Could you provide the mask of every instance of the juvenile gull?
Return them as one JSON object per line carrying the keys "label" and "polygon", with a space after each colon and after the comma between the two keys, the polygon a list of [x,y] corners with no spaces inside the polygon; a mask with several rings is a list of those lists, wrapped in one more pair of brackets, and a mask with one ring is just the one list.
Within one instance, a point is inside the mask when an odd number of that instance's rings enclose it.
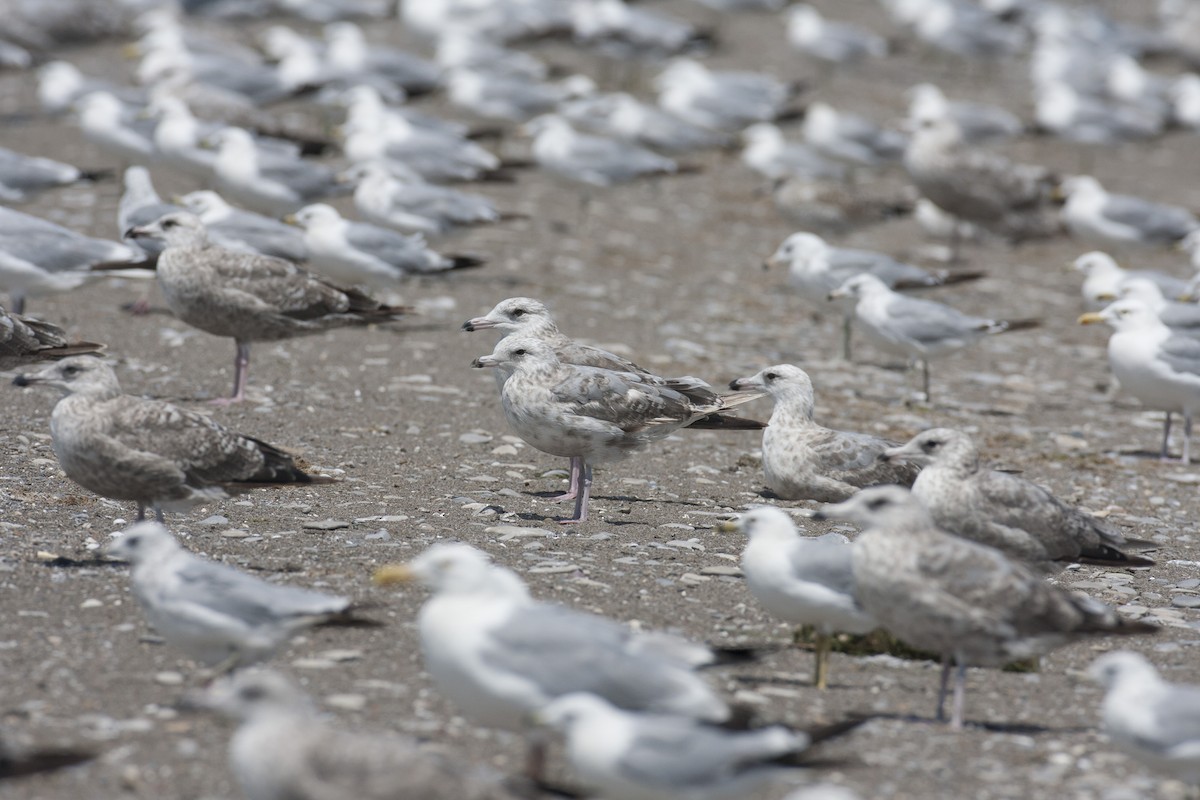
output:
{"label": "juvenile gull", "polygon": [[90,356],[71,356],[32,373],[16,376],[15,386],[47,385],[65,394],[54,407],[50,422],[52,444],[60,465],[69,478],[92,492],[111,499],[137,502],[139,520],[144,519],[146,507],[152,507],[161,522],[164,510],[182,510],[267,485],[329,483],[330,479],[308,474],[296,466],[291,456],[265,442],[229,430],[206,416],[162,401],[124,395],[110,364]]}
{"label": "juvenile gull", "polygon": [[1067,200],[1061,212],[1064,223],[1073,236],[1117,243],[1168,246],[1178,243],[1190,233],[1200,227],[1200,222],[1193,213],[1182,207],[1151,202],[1131,195],[1111,194],[1092,176],[1073,176],[1063,181],[1061,189]]}
{"label": "juvenile gull", "polygon": [[310,264],[313,270],[336,282],[353,286],[360,285],[383,290],[395,290],[400,279],[415,275],[426,275],[479,266],[483,263],[480,259],[466,256],[444,256],[430,249],[421,234],[407,235],[368,223],[345,220],[331,205],[313,204],[303,208],[288,218],[304,229]]}
{"label": "juvenile gull", "polygon": [[792,47],[807,55],[825,62],[839,65],[862,61],[868,58],[885,58],[889,50],[887,40],[867,29],[843,22],[826,20],[815,8],[806,4],[796,4],[787,11],[787,40]]}
{"label": "juvenile gull", "polygon": [[186,550],[164,526],[151,520],[134,524],[105,549],[108,557],[131,562],[130,581],[134,595],[157,634],[198,662],[222,672],[264,661],[273,656],[288,640],[306,628],[324,624],[361,625],[368,623],[353,617],[351,599],[291,586],[270,583],[228,566],[201,557]]}
{"label": "juvenile gull", "polygon": [[104,349],[103,345],[89,342],[70,340],[62,329],[50,323],[8,312],[0,305],[0,371],[8,370],[42,361],[64,358],[75,355],[98,354]]}
{"label": "juvenile gull", "polygon": [[542,168],[575,180],[598,186],[607,186],[632,180],[641,176],[676,172],[678,168],[676,162],[637,145],[614,139],[577,132],[565,119],[557,115],[544,115],[527,123],[526,130],[535,136],[532,149],[533,157]]}
{"label": "juvenile gull", "polygon": [[425,800],[511,800],[517,796],[503,788],[500,774],[467,765],[460,757],[422,747],[415,739],[392,732],[345,730],[328,722],[301,688],[280,673],[260,668],[229,675],[190,699],[195,705],[223,713],[240,721],[228,745],[229,767],[248,800],[331,800],[339,797],[363,800],[394,800],[399,797],[419,797]]}
{"label": "juvenile gull", "polygon": [[658,93],[658,103],[661,108],[696,125],[720,131],[736,132],[755,122],[770,121],[782,115],[794,88],[769,74],[743,71],[713,71],[694,59],[677,58],[654,79]]}
{"label": "juvenile gull", "polygon": [[762,447],[762,464],[768,486],[783,499],[839,502],[846,499],[863,487],[880,484],[912,485],[919,471],[917,466],[881,462],[878,456],[897,443],[868,434],[838,431],[823,427],[813,420],[814,394],[812,382],[805,371],[793,365],[783,364],[766,368],[752,376],[731,381],[730,388],[734,390],[754,390],[766,392],[774,400],[774,411],[763,432]]}
{"label": "juvenile gull", "polygon": [[1154,310],[1135,300],[1123,299],[1110,305],[1100,312],[1090,312],[1079,317],[1080,324],[1106,322],[1114,329],[1107,346],[1109,366],[1122,389],[1149,408],[1166,411],[1160,459],[1166,460],[1168,456],[1172,412],[1184,416],[1184,437],[1181,463],[1190,464],[1190,441],[1193,417],[1200,411],[1200,339],[1173,331],[1162,322]]}
{"label": "juvenile gull", "polygon": [[593,464],[618,460],[702,419],[713,417],[727,429],[759,429],[762,423],[726,417],[722,412],[759,396],[758,392],[719,396],[704,388],[698,394],[687,387],[673,388],[660,381],[652,382],[638,374],[562,363],[549,343],[529,337],[504,337],[490,355],[478,357],[472,366],[497,368],[507,375],[500,392],[505,418],[521,438],[537,449],[550,454],[583,460],[574,488],[576,502],[574,516],[561,522],[573,523],[586,521]]}
{"label": "juvenile gull", "polygon": [[729,146],[732,140],[727,134],[700,126],[644,102],[627,93],[618,92],[584,97],[568,101],[559,106],[558,112],[573,123],[597,133],[633,142],[664,152],[675,153]]}
{"label": "juvenile gull", "polygon": [[1200,686],[1167,682],[1143,655],[1130,651],[1116,651],[1099,656],[1089,668],[1088,674],[1103,686],[1106,692],[1101,708],[1103,731],[1112,742],[1156,773],[1172,777],[1193,787],[1200,784]]}
{"label": "juvenile gull", "polygon": [[910,88],[907,93],[909,98],[908,119],[915,125],[919,125],[922,121],[949,118],[958,126],[965,142],[972,144],[1012,138],[1023,133],[1025,126],[1018,116],[1003,108],[976,103],[949,100],[938,86],[928,83],[921,83]]}
{"label": "juvenile gull", "polygon": [[921,364],[923,393],[927,402],[930,398],[929,360],[954,352],[978,341],[986,336],[1038,327],[1037,320],[997,320],[967,315],[947,305],[924,299],[908,297],[892,290],[879,278],[870,274],[861,274],[848,280],[830,294],[830,299],[851,298],[855,301],[855,318],[875,345],[888,352],[902,355]]}
{"label": "juvenile gull", "polygon": [[1126,635],[1155,632],[1155,626],[1124,619],[1113,610],[1086,596],[1071,594],[1046,582],[1040,575],[994,549],[938,530],[912,493],[900,487],[872,487],[839,504],[825,507],[816,518],[846,519],[865,528],[853,545],[853,569],[859,601],[880,625],[908,645],[944,657],[937,716],[942,720],[951,662],[956,665],[951,727],[960,730],[963,724],[966,667],[971,666],[997,667],[1038,656],[1085,636],[1109,634]]}
{"label": "juvenile gull", "polygon": [[747,535],[748,540],[740,558],[749,591],[770,614],[794,625],[812,625],[817,630],[813,685],[822,690],[827,688],[832,635],[839,632],[865,635],[877,626],[873,618],[863,610],[857,598],[852,565],[852,545],[841,534],[831,533],[815,538],[802,535],[785,512],[777,508],[761,507],[740,515],[734,522],[721,524],[722,529],[738,530]]}
{"label": "juvenile gull", "polygon": [[903,446],[891,447],[880,456],[886,463],[911,463],[922,467],[912,487],[913,496],[924,506],[934,523],[942,530],[997,549],[1009,557],[1046,572],[1072,562],[1125,567],[1154,565],[1152,560],[1122,552],[1137,543],[1128,541],[1113,525],[1064,503],[1043,487],[1020,476],[982,467],[977,447],[966,433],[946,428],[923,431]]}
{"label": "juvenile gull", "polygon": [[230,127],[217,132],[211,141],[218,148],[214,168],[219,188],[237,202],[260,212],[277,216],[294,211],[306,204],[350,191],[350,187],[339,182],[334,171],[329,167],[292,156],[260,149],[248,131]]}
{"label": "juvenile gull", "polygon": [[276,219],[232,206],[217,193],[209,190],[199,190],[183,196],[177,200],[185,209],[197,215],[204,224],[210,241],[223,248],[302,262],[309,258],[303,231]]}
{"label": "juvenile gull", "polygon": [[775,208],[785,219],[802,227],[841,234],[908,215],[914,211],[915,193],[908,187],[851,185],[840,180],[812,178],[798,175],[775,182],[772,193]]}
{"label": "juvenile gull", "polygon": [[803,134],[807,143],[823,155],[859,166],[876,166],[885,163],[899,160],[904,154],[908,138],[901,133],[884,129],[865,117],[838,110],[824,102],[812,102],[806,110],[803,125]]}
{"label": "juvenile gull", "polygon": [[72,165],[46,158],[30,156],[0,146],[0,200],[7,202],[23,202],[38,193],[53,188],[72,185],[84,181],[92,181],[104,175],[102,171],[88,172]]}
{"label": "juvenile gull", "polygon": [[417,173],[401,164],[378,162],[366,162],[351,167],[342,174],[344,179],[356,182],[353,198],[355,207],[366,221],[407,231],[433,234],[446,232],[454,227],[498,221],[502,217],[490,200],[483,196],[428,183]]}
{"label": "juvenile gull", "polygon": [[1126,283],[1135,278],[1152,281],[1165,296],[1180,297],[1186,292],[1187,281],[1163,273],[1149,270],[1128,270],[1121,267],[1109,254],[1099,251],[1092,251],[1077,257],[1072,263],[1071,267],[1085,277],[1080,289],[1085,302],[1091,309],[1097,309],[1121,297]]}
{"label": "juvenile gull", "polygon": [[[896,289],[926,288],[960,283],[983,277],[984,273],[976,271],[925,270],[876,251],[832,247],[818,235],[807,232],[797,232],[787,237],[765,263],[767,267],[783,266],[787,268],[789,281],[811,304],[827,307],[830,294],[850,279],[862,273],[874,275],[890,287]],[[851,322],[854,316],[853,303],[840,304],[843,317],[842,355],[850,359]]]}
{"label": "juvenile gull", "polygon": [[[558,697],[575,692],[591,692],[626,710],[675,714],[719,723],[729,718],[729,707],[694,670],[714,662],[716,656],[703,645],[665,634],[637,632],[611,619],[532,599],[523,581],[513,571],[492,565],[484,553],[463,543],[435,543],[408,564],[384,567],[375,573],[376,584],[419,581],[433,592],[416,617],[425,668],[442,693],[464,713],[482,725],[521,732],[530,723],[530,715]],[[530,771],[537,772],[542,754],[538,742],[532,744]]]}
{"label": "juvenile gull", "polygon": [[158,261],[157,278],[168,305],[181,321],[214,335],[235,338],[236,346],[234,393],[226,402],[244,401],[251,342],[274,341],[308,335],[338,327],[361,326],[393,319],[403,310],[386,306],[353,289],[341,289],[310,274],[287,260],[226,249],[210,242],[200,218],[185,211],[165,216],[150,225],[132,229],[128,236],[156,238],[167,244]]}
{"label": "juvenile gull", "polygon": [[828,160],[807,145],[786,140],[781,130],[774,123],[755,123],[742,132],[742,137],[745,145],[742,154],[743,163],[771,180],[799,176],[810,178],[844,179],[846,171],[842,165]]}

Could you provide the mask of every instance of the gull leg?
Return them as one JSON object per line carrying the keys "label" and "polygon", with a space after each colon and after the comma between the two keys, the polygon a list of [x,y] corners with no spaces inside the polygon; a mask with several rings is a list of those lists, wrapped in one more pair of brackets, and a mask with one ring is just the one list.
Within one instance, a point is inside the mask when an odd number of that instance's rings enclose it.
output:
{"label": "gull leg", "polygon": [[563,501],[575,499],[578,493],[578,484],[582,470],[583,459],[580,457],[570,457],[570,474],[568,491],[560,495],[550,498],[555,501]]}
{"label": "gull leg", "polygon": [[852,360],[851,343],[852,328],[851,330],[852,321],[851,317],[843,315],[842,324],[842,358],[848,361]]}
{"label": "gull leg", "polygon": [[587,518],[587,510],[592,482],[592,466],[583,459],[581,473],[580,488],[576,500],[574,515],[571,519],[558,520],[562,524],[572,524],[585,522]]}
{"label": "gull leg", "polygon": [[526,777],[536,786],[543,785],[547,755],[547,739],[544,731],[536,730],[527,734],[527,740],[528,748],[525,769]]}
{"label": "gull leg", "polygon": [[155,517],[156,521],[160,523],[165,525],[165,516],[162,507],[158,504],[154,504]]}
{"label": "gull leg", "polygon": [[930,380],[929,363],[927,359],[921,359],[921,363],[923,379],[923,391],[925,402],[931,402],[930,387]]}
{"label": "gull leg", "polygon": [[26,296],[24,290],[15,290],[10,293],[10,302],[9,309],[12,313],[19,314],[23,314],[25,310],[25,302]]}
{"label": "gull leg", "polygon": [[140,522],[145,520],[146,516],[146,508],[145,504],[138,502],[138,511],[137,516],[135,521]]}
{"label": "gull leg", "polygon": [[[1169,460],[1169,443],[1172,420],[1172,412],[1167,411],[1165,415],[1162,443],[1160,453],[1160,460],[1165,461]],[[1185,448],[1186,446],[1186,438],[1185,440]]]}
{"label": "gull leg", "polygon": [[819,690],[828,689],[827,685],[829,666],[829,658],[831,646],[831,636],[823,631],[817,631],[815,638],[815,664],[813,685]]}
{"label": "gull leg", "polygon": [[964,725],[965,686],[966,664],[960,662],[956,665],[952,716],[950,725],[953,730],[962,730]]}
{"label": "gull leg", "polygon": [[940,676],[936,716],[937,721],[941,722],[945,722],[945,702],[948,691],[949,679],[951,667],[951,661],[949,657],[943,655],[942,666]]}
{"label": "gull leg", "polygon": [[1192,433],[1192,418],[1190,412],[1184,412],[1184,437],[1182,459],[1182,463],[1186,465],[1190,463],[1190,440]]}
{"label": "gull leg", "polygon": [[243,402],[247,375],[250,361],[250,343],[236,339],[235,374],[233,393],[229,398],[220,398],[212,402],[217,405],[226,405]]}

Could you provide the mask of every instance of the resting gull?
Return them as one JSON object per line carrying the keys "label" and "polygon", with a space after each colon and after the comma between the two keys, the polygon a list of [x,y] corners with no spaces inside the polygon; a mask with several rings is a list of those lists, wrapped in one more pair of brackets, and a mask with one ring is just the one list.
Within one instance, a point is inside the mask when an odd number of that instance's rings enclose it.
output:
{"label": "resting gull", "polygon": [[720,131],[736,132],[755,122],[772,121],[783,114],[794,88],[770,74],[742,71],[713,71],[694,59],[676,58],[654,80],[659,93],[657,102],[661,108],[693,124]]}
{"label": "resting gull", "polygon": [[1102,145],[1150,139],[1162,134],[1165,122],[1164,118],[1147,115],[1142,109],[1105,101],[1101,97],[1081,91],[1067,82],[1055,80],[1036,86],[1035,117],[1039,128],[1067,141],[1083,144]]}
{"label": "resting gull", "polygon": [[622,710],[595,694],[574,693],[556,699],[536,714],[537,721],[565,735],[565,754],[574,771],[598,797],[634,800],[715,800],[719,798],[746,798],[804,765],[801,755],[815,741],[809,735],[778,725],[751,730],[730,730],[680,716],[632,713]]}
{"label": "resting gull", "polygon": [[507,47],[467,28],[449,27],[441,32],[437,40],[436,57],[438,64],[446,70],[463,69],[477,70],[492,74],[539,80],[544,80],[550,71],[547,65],[531,54]]}
{"label": "resting gull", "polygon": [[[765,262],[766,267],[787,267],[789,281],[812,304],[826,307],[831,292],[835,291],[851,278],[863,273],[874,275],[890,287],[896,289],[914,289],[956,284],[981,278],[985,274],[977,271],[924,270],[876,251],[833,247],[818,235],[803,231],[789,235]],[[843,322],[842,355],[848,360],[851,356],[851,321],[854,317],[853,302],[842,305]]]}
{"label": "resting gull", "polygon": [[626,182],[642,176],[677,172],[678,166],[675,161],[629,142],[577,132],[563,117],[556,115],[544,115],[526,123],[525,130],[535,136],[532,148],[533,157],[540,167],[568,178],[597,186],[606,186]]}
{"label": "resting gull", "polygon": [[260,149],[249,132],[239,128],[227,127],[212,136],[212,144],[218,148],[214,168],[219,188],[237,202],[260,212],[277,216],[297,210],[301,206],[335,195],[349,193],[350,187],[338,181],[335,171],[328,167],[292,156]]}
{"label": "resting gull", "polygon": [[151,625],[168,643],[219,673],[267,660],[298,632],[320,624],[367,625],[367,621],[354,617],[351,599],[286,585],[271,583],[223,564],[200,557],[185,549],[162,524],[147,520],[131,526],[105,549],[108,557],[132,563],[130,577],[133,593]]}
{"label": "resting gull", "polygon": [[187,210],[197,215],[204,224],[211,242],[223,248],[302,262],[308,260],[308,251],[302,231],[277,219],[232,206],[217,193],[210,190],[198,190],[178,198],[178,202]]}
{"label": "resting gull", "polygon": [[107,174],[103,171],[86,171],[72,165],[46,158],[30,156],[0,146],[0,202],[23,202],[38,193],[49,189],[72,185],[84,181],[93,181]]}
{"label": "resting gull", "polygon": [[76,101],[93,92],[100,91],[111,93],[123,102],[139,104],[144,103],[146,99],[144,90],[132,87],[115,85],[109,82],[85,76],[73,63],[58,60],[42,64],[38,69],[37,97],[40,107],[48,114],[57,115],[70,111]]}
{"label": "resting gull", "polygon": [[447,79],[447,91],[451,103],[484,117],[522,122],[538,115],[550,112],[560,103],[571,98],[592,93],[596,86],[587,76],[575,75],[555,83],[543,82],[519,75],[494,74],[485,70],[460,68],[451,71]]}
{"label": "resting gull", "polygon": [[844,180],[846,171],[842,165],[828,160],[811,147],[803,143],[786,141],[782,131],[775,124],[763,122],[752,125],[741,133],[745,145],[742,154],[742,160],[747,166],[771,180],[778,180],[791,177],[819,178],[837,180]]}
{"label": "resting gull", "polygon": [[1071,265],[1074,270],[1083,274],[1084,278],[1081,288],[1082,297],[1089,308],[1097,309],[1123,296],[1123,290],[1126,283],[1135,278],[1151,281],[1158,287],[1161,293],[1169,297],[1180,297],[1186,293],[1187,287],[1186,281],[1164,273],[1148,270],[1128,270],[1121,267],[1109,254],[1099,251],[1092,251],[1077,257]]}
{"label": "resting gull", "polygon": [[858,166],[875,166],[899,160],[904,154],[908,138],[901,133],[884,129],[865,117],[841,111],[824,102],[812,102],[806,110],[802,129],[805,141],[823,155]]}
{"label": "resting gull", "polygon": [[1009,557],[1049,573],[1071,562],[1123,567],[1152,566],[1153,560],[1125,553],[1122,548],[1143,547],[1148,543],[1128,541],[1116,528],[1101,519],[1067,505],[1047,489],[1020,476],[982,467],[978,448],[966,433],[948,428],[937,428],[924,431],[902,446],[891,447],[880,456],[885,463],[911,463],[922,467],[912,487],[913,496],[923,504],[935,524],[942,530],[997,549]]}
{"label": "resting gull", "polygon": [[76,355],[98,354],[104,349],[104,345],[70,339],[62,329],[51,323],[9,312],[0,305],[0,371],[8,370],[46,360],[60,359]]}
{"label": "resting gull", "polygon": [[1106,692],[1101,708],[1103,731],[1110,741],[1157,773],[1175,778],[1193,787],[1200,784],[1200,685],[1169,683],[1143,655],[1130,651],[1116,651],[1099,656],[1089,668],[1088,674],[1103,686]]}
{"label": "resting gull", "polygon": [[394,800],[400,797],[418,797],[424,800],[513,800],[518,796],[504,788],[500,775],[488,769],[471,767],[460,757],[422,747],[415,739],[388,731],[359,732],[335,727],[320,714],[310,698],[295,683],[279,673],[259,667],[225,677],[204,690],[187,696],[190,704],[227,714],[241,722],[228,743],[229,767],[248,800],[329,800],[340,797],[361,800]]}
{"label": "resting gull", "polygon": [[764,369],[752,376],[731,381],[730,388],[734,390],[756,390],[770,394],[775,408],[763,433],[762,446],[762,464],[768,486],[782,499],[839,502],[846,499],[863,487],[881,484],[912,485],[920,467],[883,463],[878,456],[897,443],[868,434],[838,431],[823,427],[813,420],[814,394],[812,382],[805,371],[793,365],[781,364]]}
{"label": "resting gull", "polygon": [[507,420],[520,437],[535,448],[549,454],[582,459],[582,466],[575,485],[576,500],[574,516],[562,522],[574,523],[586,521],[593,464],[618,460],[695,422],[714,416],[727,429],[760,429],[761,423],[725,416],[722,412],[759,396],[758,392],[719,396],[704,388],[696,392],[690,387],[673,388],[660,381],[651,381],[638,374],[562,363],[549,343],[530,337],[504,337],[490,355],[478,357],[472,366],[497,368],[508,375],[501,389],[501,401]]}
{"label": "resting gull", "polygon": [[721,530],[736,530],[746,534],[748,540],[740,558],[749,591],[769,613],[793,625],[812,625],[817,630],[813,685],[821,691],[827,688],[830,650],[834,633],[866,634],[877,626],[873,618],[863,610],[857,598],[852,565],[852,544],[841,534],[831,533],[815,538],[802,535],[785,512],[774,507],[760,507],[740,515],[736,520],[721,525]]}
{"label": "resting gull", "polygon": [[706,46],[711,43],[712,33],[705,31],[678,17],[657,11],[645,10],[630,5],[623,0],[579,0],[571,4],[572,25],[575,42],[598,45],[601,50],[614,57],[643,56],[659,57]]}
{"label": "resting gull", "polygon": [[919,126],[922,121],[949,118],[957,125],[965,142],[972,144],[1007,139],[1022,135],[1026,126],[1015,114],[1001,107],[961,101],[950,101],[938,86],[924,82],[910,88],[907,93],[909,98],[908,119],[915,126]]}
{"label": "resting gull", "polygon": [[1081,316],[1078,321],[1083,324],[1106,322],[1114,329],[1107,346],[1109,366],[1122,389],[1149,408],[1166,411],[1160,456],[1164,461],[1168,458],[1172,413],[1181,413],[1184,419],[1183,464],[1190,464],[1190,441],[1193,417],[1200,411],[1200,339],[1173,331],[1163,323],[1153,309],[1135,300],[1125,299],[1113,303],[1100,312],[1090,312]]}
{"label": "resting gull", "polygon": [[873,344],[886,351],[919,361],[922,368],[922,391],[927,402],[930,398],[929,360],[951,353],[970,345],[987,336],[1037,327],[1040,323],[1035,320],[1001,320],[970,316],[947,305],[924,299],[908,297],[892,290],[882,279],[870,274],[861,274],[849,279],[829,295],[830,299],[850,298],[854,300],[855,319],[862,327]]}
{"label": "resting gull", "polygon": [[82,97],[75,102],[74,107],[78,114],[80,127],[84,137],[103,151],[125,164],[149,164],[156,158],[157,152],[152,136],[154,124],[152,120],[139,118],[137,108],[126,105],[113,94],[97,90]]}
{"label": "resting gull", "polygon": [[597,133],[637,143],[661,152],[678,153],[729,146],[733,139],[727,134],[697,125],[640,100],[627,93],[618,92],[584,97],[565,102],[559,106],[558,112],[574,124]]}
{"label": "resting gull", "polygon": [[[489,727],[521,731],[530,723],[530,715],[558,697],[575,692],[591,692],[627,710],[680,715],[713,722],[725,721],[730,713],[728,706],[695,670],[714,662],[716,655],[702,645],[664,634],[636,632],[615,620],[532,599],[525,585],[513,571],[492,565],[485,553],[462,543],[438,543],[407,564],[383,567],[375,575],[376,584],[419,581],[433,592],[416,617],[425,668],[439,689],[466,715]],[[540,775],[541,743],[533,742],[529,772]]]}
{"label": "resting gull", "polygon": [[353,198],[355,207],[366,221],[412,232],[437,234],[447,232],[454,227],[498,221],[501,217],[491,200],[483,196],[432,184],[404,165],[391,162],[365,162],[351,167],[342,174],[343,179],[356,182]]}
{"label": "resting gull", "polygon": [[328,24],[324,30],[327,46],[325,56],[327,66],[339,74],[346,76],[369,76],[383,80],[400,87],[410,96],[432,91],[440,84],[441,70],[436,64],[398,49],[368,44],[362,28],[354,23],[342,21]]}
{"label": "resting gull", "polygon": [[152,507],[161,522],[164,510],[182,510],[266,485],[328,483],[332,480],[303,472],[286,453],[260,440],[230,431],[206,416],[168,403],[123,394],[111,365],[91,356],[70,356],[33,373],[18,375],[14,382],[18,386],[47,385],[65,394],[54,407],[50,422],[52,444],[62,469],[70,479],[102,497],[138,503],[138,520],[144,519],[146,507]]}
{"label": "resting gull", "polygon": [[806,4],[795,4],[787,11],[787,40],[792,47],[807,55],[825,62],[840,65],[863,61],[869,58],[883,58],[887,56],[889,48],[885,38],[867,29],[844,22],[827,20],[814,8]]}
{"label": "resting gull", "polygon": [[1086,596],[1072,594],[1047,582],[1037,573],[992,548],[954,536],[936,528],[919,502],[905,488],[888,486],[868,488],[840,504],[825,507],[816,518],[846,519],[865,528],[853,545],[853,569],[860,604],[884,628],[911,647],[942,655],[943,665],[937,716],[942,721],[951,662],[956,665],[951,727],[962,729],[967,666],[998,667],[1044,654],[1053,649],[1089,635],[1154,633],[1155,626],[1125,619],[1110,608]]}
{"label": "resting gull", "polygon": [[236,339],[235,379],[232,397],[219,402],[241,402],[244,398],[251,342],[276,341],[341,327],[360,326],[393,319],[404,310],[385,306],[356,290],[339,288],[309,274],[288,260],[225,249],[209,241],[202,221],[187,211],[166,215],[150,225],[131,229],[128,236],[156,238],[167,244],[158,261],[157,277],[168,305],[181,321],[214,335]]}
{"label": "resting gull", "polygon": [[1067,228],[1074,237],[1127,244],[1170,246],[1178,243],[1190,233],[1200,227],[1200,222],[1193,213],[1182,207],[1151,202],[1135,196],[1109,193],[1093,176],[1074,176],[1062,181],[1061,190],[1066,198],[1061,214]]}

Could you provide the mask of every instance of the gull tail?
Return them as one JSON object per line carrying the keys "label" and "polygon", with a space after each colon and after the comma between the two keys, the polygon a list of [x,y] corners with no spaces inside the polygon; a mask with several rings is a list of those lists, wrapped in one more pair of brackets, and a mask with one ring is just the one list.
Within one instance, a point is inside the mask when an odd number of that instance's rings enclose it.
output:
{"label": "gull tail", "polygon": [[1017,320],[1006,320],[994,321],[986,328],[986,332],[993,334],[1031,329],[1040,327],[1042,321],[1035,319],[1021,319]]}
{"label": "gull tail", "polygon": [[835,760],[814,758],[810,748],[828,741],[839,738],[853,731],[872,718],[872,715],[863,714],[849,717],[840,721],[803,730],[794,731],[794,735],[803,743],[801,747],[770,760],[766,763],[782,766],[812,768],[816,766],[826,766],[835,765],[840,762]]}
{"label": "gull tail", "polygon": [[62,769],[94,759],[98,753],[86,749],[48,747],[24,752],[14,752],[0,751],[0,779],[14,778]]}
{"label": "gull tail", "polygon": [[342,611],[331,615],[317,623],[315,627],[378,628],[385,627],[386,623],[367,617],[361,616],[356,612],[379,607],[373,604],[353,604]]}
{"label": "gull tail", "polygon": [[710,430],[760,430],[767,427],[766,423],[755,420],[719,413],[714,413],[700,418],[685,427],[689,429]]}
{"label": "gull tail", "polygon": [[81,170],[80,177],[84,180],[95,182],[112,178],[115,174],[115,170],[108,168],[101,168],[93,170]]}
{"label": "gull tail", "polygon": [[106,349],[106,345],[92,342],[74,342],[58,347],[39,351],[38,355],[52,359],[60,359],[76,355],[99,355]]}
{"label": "gull tail", "polygon": [[936,286],[950,286],[973,281],[987,277],[988,273],[982,270],[969,271],[967,270],[941,270],[935,273],[937,281]]}
{"label": "gull tail", "polygon": [[474,268],[482,266],[487,263],[486,259],[481,257],[468,255],[456,254],[444,256],[452,262],[449,269],[454,270]]}
{"label": "gull tail", "polygon": [[1141,556],[1127,554],[1116,548],[1101,544],[1096,547],[1082,553],[1077,560],[1079,563],[1100,566],[1125,567],[1148,567],[1157,564],[1154,560]]}

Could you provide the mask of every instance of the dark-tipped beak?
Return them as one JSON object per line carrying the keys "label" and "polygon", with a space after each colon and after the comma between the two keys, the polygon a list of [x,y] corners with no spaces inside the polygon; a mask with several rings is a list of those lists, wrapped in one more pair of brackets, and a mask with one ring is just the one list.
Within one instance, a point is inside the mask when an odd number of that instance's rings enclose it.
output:
{"label": "dark-tipped beak", "polygon": [[13,379],[12,384],[19,387],[26,387],[32,385],[36,381],[29,376],[24,374],[19,374]]}
{"label": "dark-tipped beak", "polygon": [[478,317],[467,320],[462,326],[462,330],[466,332],[472,332],[480,330],[489,329],[495,327],[496,323],[484,317]]}
{"label": "dark-tipped beak", "polygon": [[735,379],[730,381],[729,388],[733,390],[737,390],[741,389],[746,386],[745,379]]}
{"label": "dark-tipped beak", "polygon": [[892,457],[886,452],[878,454],[877,459],[879,462],[888,463],[892,461]]}
{"label": "dark-tipped beak", "polygon": [[812,515],[811,519],[819,521],[826,521],[831,519],[825,512],[821,510],[816,510]]}
{"label": "dark-tipped beak", "polygon": [[476,358],[471,362],[471,366],[475,368],[487,368],[496,366],[496,363],[491,356],[481,356]]}
{"label": "dark-tipped beak", "polygon": [[146,235],[145,230],[136,226],[135,227],[131,227],[124,232],[123,237],[126,238],[138,238]]}

